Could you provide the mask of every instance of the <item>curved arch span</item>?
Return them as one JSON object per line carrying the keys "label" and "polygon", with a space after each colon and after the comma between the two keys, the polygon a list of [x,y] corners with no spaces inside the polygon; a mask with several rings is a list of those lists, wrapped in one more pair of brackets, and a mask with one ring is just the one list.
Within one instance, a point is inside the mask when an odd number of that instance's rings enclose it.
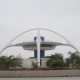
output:
{"label": "curved arch span", "polygon": [[0,54],[7,48],[13,46],[12,43],[13,41],[22,35],[30,31],[36,30],[41,29],[39,30],[44,30],[52,32],[63,38],[67,43],[67,45],[75,49],[78,53],[79,56],[79,52],[77,48],[67,39],[63,36],[56,32],[48,29],[40,28],[33,28],[35,29],[31,29],[24,32],[20,34],[15,37],[10,41],[9,42],[0,52]]}

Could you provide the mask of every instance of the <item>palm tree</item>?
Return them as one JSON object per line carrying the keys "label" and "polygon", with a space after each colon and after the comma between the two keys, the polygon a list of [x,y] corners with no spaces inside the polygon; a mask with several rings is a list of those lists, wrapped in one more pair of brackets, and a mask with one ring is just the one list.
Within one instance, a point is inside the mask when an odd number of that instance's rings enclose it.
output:
{"label": "palm tree", "polygon": [[77,52],[71,53],[73,52],[69,52],[67,53],[71,56],[70,57],[66,59],[66,63],[68,67],[71,65],[73,69],[75,66],[76,68],[80,66],[80,57],[75,53]]}
{"label": "palm tree", "polygon": [[1,56],[0,59],[0,67],[1,69],[5,69],[16,68],[21,67],[21,59],[19,58],[17,58],[12,55],[8,57],[6,56]]}

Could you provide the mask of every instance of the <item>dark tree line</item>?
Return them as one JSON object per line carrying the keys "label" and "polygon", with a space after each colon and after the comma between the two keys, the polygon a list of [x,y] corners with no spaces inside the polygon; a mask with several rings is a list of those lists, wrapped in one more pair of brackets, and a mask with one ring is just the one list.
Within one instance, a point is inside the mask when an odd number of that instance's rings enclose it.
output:
{"label": "dark tree line", "polygon": [[[60,53],[55,53],[55,54],[48,57],[46,57],[50,59],[46,62],[46,63],[49,68],[80,68],[80,56],[77,55],[76,52],[72,53],[73,52],[68,52],[68,53],[70,56],[64,60],[63,55]],[[0,59],[0,69],[21,69],[22,68],[21,63],[22,65],[22,59],[19,57],[14,57],[12,54],[11,56],[7,57],[9,56],[1,56]],[[38,63],[32,62],[32,67],[34,68],[38,68]]]}
{"label": "dark tree line", "polygon": [[72,52],[67,53],[71,56],[70,57],[66,59],[66,63],[67,67],[76,68],[80,68],[80,56],[77,55],[76,52],[72,53]]}
{"label": "dark tree line", "polygon": [[62,68],[62,67],[69,68],[80,68],[80,57],[75,53],[77,52],[72,53],[72,52],[67,53],[70,55],[69,57],[65,59],[65,62],[63,56],[61,53],[55,53],[55,54],[50,56],[48,61],[46,63],[48,67],[55,68],[59,67]]}
{"label": "dark tree line", "polygon": [[55,55],[51,55],[49,60],[47,62],[47,66],[52,67],[50,68],[55,67],[63,67],[64,66],[63,55],[59,53],[55,53]]}
{"label": "dark tree line", "polygon": [[1,56],[0,59],[0,69],[12,69],[21,68],[21,58],[15,57],[12,55],[11,56],[7,57],[9,56]]}

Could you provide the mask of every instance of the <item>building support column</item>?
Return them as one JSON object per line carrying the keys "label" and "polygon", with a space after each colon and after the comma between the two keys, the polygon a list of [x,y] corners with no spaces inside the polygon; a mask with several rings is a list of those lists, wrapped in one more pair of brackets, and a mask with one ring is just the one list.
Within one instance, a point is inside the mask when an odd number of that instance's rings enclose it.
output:
{"label": "building support column", "polygon": [[38,29],[37,38],[37,57],[38,65],[40,68],[40,46],[41,42],[40,35],[40,29]]}

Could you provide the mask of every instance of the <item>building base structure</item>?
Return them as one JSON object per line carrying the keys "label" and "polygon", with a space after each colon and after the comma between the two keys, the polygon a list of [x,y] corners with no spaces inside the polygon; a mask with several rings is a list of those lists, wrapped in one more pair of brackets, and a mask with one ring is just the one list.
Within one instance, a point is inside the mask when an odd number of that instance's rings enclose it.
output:
{"label": "building base structure", "polygon": [[[22,59],[22,65],[23,69],[29,69],[33,68],[32,63],[32,62],[36,63],[37,62],[36,58],[30,58],[28,59]],[[41,58],[40,61],[40,67],[43,68],[47,68],[47,64],[46,63],[48,59],[49,61],[49,58]]]}

